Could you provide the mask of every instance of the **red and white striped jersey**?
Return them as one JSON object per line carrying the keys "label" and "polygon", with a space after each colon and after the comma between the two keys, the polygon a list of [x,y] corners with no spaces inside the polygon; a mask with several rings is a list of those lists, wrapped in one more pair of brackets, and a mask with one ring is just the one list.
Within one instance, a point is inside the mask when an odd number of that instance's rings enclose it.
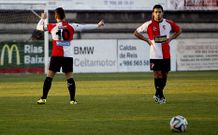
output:
{"label": "red and white striped jersey", "polygon": [[180,31],[180,27],[174,22],[170,20],[165,19],[164,18],[162,22],[157,22],[153,20],[148,21],[143,24],[139,27],[138,27],[136,31],[139,33],[146,33],[148,34],[148,38],[151,40],[152,44],[150,47],[150,59],[169,59],[170,57],[170,48],[168,40],[170,36],[170,32],[178,32]]}
{"label": "red and white striped jersey", "polygon": [[74,35],[75,31],[78,31],[87,30],[99,28],[97,24],[88,24],[84,25],[75,23],[69,24],[71,23],[66,22],[50,23],[46,25],[44,25],[44,21],[42,18],[37,25],[37,30],[48,30],[52,37],[52,46],[53,44],[52,52],[52,56],[71,57],[73,57],[73,43]]}

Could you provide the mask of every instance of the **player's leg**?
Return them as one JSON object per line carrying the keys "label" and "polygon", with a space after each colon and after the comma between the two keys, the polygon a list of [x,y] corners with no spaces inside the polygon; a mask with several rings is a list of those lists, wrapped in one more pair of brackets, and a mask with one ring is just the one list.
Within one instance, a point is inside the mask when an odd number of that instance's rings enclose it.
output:
{"label": "player's leg", "polygon": [[163,96],[161,95],[162,81],[162,76],[161,71],[155,71],[153,72],[154,74],[154,83],[156,91],[155,96],[159,97]]}
{"label": "player's leg", "polygon": [[166,99],[163,93],[164,88],[165,88],[167,80],[168,72],[164,71],[162,71],[162,80],[161,78],[162,84],[162,88],[160,92],[161,97],[159,103],[161,104],[166,103]]}
{"label": "player's leg", "polygon": [[41,98],[36,102],[39,104],[45,104],[46,102],[46,98],[47,100],[48,93],[51,87],[53,78],[55,76],[55,72],[50,70],[48,70],[48,72],[47,76],[44,81],[43,86],[43,94]]}
{"label": "player's leg", "polygon": [[[161,104],[166,103],[166,98],[164,97],[163,90],[166,84],[166,79],[165,77],[167,76],[164,76],[168,74],[162,71],[154,71],[154,77],[155,75],[154,79],[155,77],[154,81],[155,83],[156,93],[154,97],[154,100],[155,98],[158,100],[157,101],[155,100],[155,101]],[[156,97],[159,97],[157,98]]]}
{"label": "player's leg", "polygon": [[46,102],[47,97],[52,84],[53,77],[55,76],[56,72],[60,71],[60,66],[59,62],[60,64],[59,60],[60,62],[59,58],[53,57],[51,57],[49,68],[48,72],[43,84],[43,94],[41,98],[36,102],[39,104],[45,104]]}
{"label": "player's leg", "polygon": [[153,95],[153,100],[154,98],[155,102],[159,102],[159,101],[161,97],[161,86],[162,82],[161,77],[162,79],[161,68],[161,60],[154,59],[150,59],[150,69],[153,70],[154,82],[154,86],[156,91],[154,97]]}
{"label": "player's leg", "polygon": [[64,62],[62,67],[63,69],[63,73],[64,71],[67,82],[67,86],[69,91],[70,97],[70,104],[77,104],[77,102],[75,98],[76,88],[75,82],[73,78],[73,58],[64,58]]}
{"label": "player's leg", "polygon": [[70,104],[77,104],[77,102],[75,98],[76,88],[75,82],[73,78],[73,73],[72,72],[69,72],[65,73],[65,74],[67,82],[67,86],[69,91],[70,97]]}
{"label": "player's leg", "polygon": [[53,77],[54,77],[56,72],[49,70],[48,69],[48,73],[47,76],[44,81],[43,88],[43,96],[40,98],[44,99],[47,99],[47,96],[52,84]]}
{"label": "player's leg", "polygon": [[168,76],[168,71],[162,71],[162,75],[163,85],[163,90],[166,85]]}
{"label": "player's leg", "polygon": [[162,63],[161,66],[162,64],[161,79],[161,88],[162,86],[161,91],[160,93],[161,97],[160,103],[166,103],[166,99],[163,93],[164,88],[165,88],[167,81],[168,73],[170,70],[170,65],[171,67],[170,63],[170,59],[165,59],[161,61],[163,62]]}

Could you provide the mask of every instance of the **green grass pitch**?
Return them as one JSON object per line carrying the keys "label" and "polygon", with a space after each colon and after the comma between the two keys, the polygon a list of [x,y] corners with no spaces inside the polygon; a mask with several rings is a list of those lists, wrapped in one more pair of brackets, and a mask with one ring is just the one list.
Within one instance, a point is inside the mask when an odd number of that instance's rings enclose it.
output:
{"label": "green grass pitch", "polygon": [[183,135],[218,135],[218,71],[203,71],[201,72],[170,72],[168,82],[164,92],[168,102],[162,105],[154,103],[152,98],[154,91],[152,73],[122,73],[100,74],[75,74],[75,78],[77,87],[77,95],[78,105],[70,105],[68,92],[64,76],[59,74],[55,77],[46,105],[37,105],[36,102],[41,95],[42,91],[42,84],[44,79],[44,75],[0,75],[0,135],[90,135],[175,135],[179,133],[173,133],[169,128],[169,122],[171,117],[179,114],[185,116],[189,123],[187,131]]}

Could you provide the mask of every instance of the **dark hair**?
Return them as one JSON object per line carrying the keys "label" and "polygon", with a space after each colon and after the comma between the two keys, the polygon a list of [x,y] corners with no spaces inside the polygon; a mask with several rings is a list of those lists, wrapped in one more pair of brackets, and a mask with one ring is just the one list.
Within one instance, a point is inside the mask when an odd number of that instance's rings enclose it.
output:
{"label": "dark hair", "polygon": [[158,8],[162,10],[163,11],[164,11],[162,6],[158,4],[156,5],[154,5],[153,8],[152,12],[154,12],[154,9]]}
{"label": "dark hair", "polygon": [[65,19],[66,15],[65,17],[65,12],[63,8],[61,7],[55,9],[55,14],[57,18],[61,20]]}

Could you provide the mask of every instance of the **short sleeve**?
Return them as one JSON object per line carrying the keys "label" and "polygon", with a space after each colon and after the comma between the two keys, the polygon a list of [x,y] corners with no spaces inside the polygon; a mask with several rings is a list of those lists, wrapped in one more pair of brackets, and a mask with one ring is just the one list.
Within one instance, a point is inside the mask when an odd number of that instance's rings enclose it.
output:
{"label": "short sleeve", "polygon": [[168,20],[168,21],[170,24],[172,28],[172,32],[179,32],[181,30],[180,26],[175,23],[174,21]]}
{"label": "short sleeve", "polygon": [[145,32],[143,33],[147,32],[148,26],[151,22],[152,21],[147,21],[149,22],[146,22],[137,28],[136,30],[138,33],[142,33]]}

